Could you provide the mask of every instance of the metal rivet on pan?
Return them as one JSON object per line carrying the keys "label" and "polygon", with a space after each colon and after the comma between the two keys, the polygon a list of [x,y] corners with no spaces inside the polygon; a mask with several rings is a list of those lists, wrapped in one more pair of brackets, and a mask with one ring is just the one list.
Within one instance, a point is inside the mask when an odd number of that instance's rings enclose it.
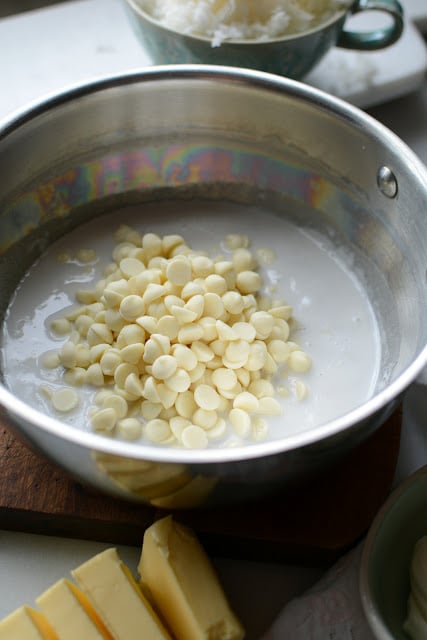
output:
{"label": "metal rivet on pan", "polygon": [[383,166],[378,170],[377,177],[377,184],[380,190],[386,197],[391,198],[396,197],[398,190],[398,185],[397,180],[394,174],[389,167]]}

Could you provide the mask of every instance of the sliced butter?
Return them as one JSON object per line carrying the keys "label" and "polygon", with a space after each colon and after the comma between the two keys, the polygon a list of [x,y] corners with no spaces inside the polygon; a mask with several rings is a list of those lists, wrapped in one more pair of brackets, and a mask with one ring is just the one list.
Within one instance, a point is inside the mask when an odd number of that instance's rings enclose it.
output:
{"label": "sliced butter", "polygon": [[61,640],[75,640],[79,638],[86,640],[114,640],[94,608],[86,596],[78,587],[68,580],[61,579],[42,594],[35,601],[56,632]]}
{"label": "sliced butter", "polygon": [[22,606],[0,621],[0,640],[60,640],[44,616],[39,611],[27,606]]}
{"label": "sliced butter", "polygon": [[205,551],[191,530],[173,521],[173,517],[169,516],[158,521],[145,531],[141,557],[138,568],[142,583],[150,593],[157,608],[167,622],[177,640],[241,640],[244,636],[244,630],[229,605],[214,569]]}
{"label": "sliced butter", "polygon": [[147,600],[128,569],[121,560],[115,548],[111,548],[95,556],[74,570],[72,574],[98,612],[112,636],[117,640],[148,640],[171,640],[170,636]]}

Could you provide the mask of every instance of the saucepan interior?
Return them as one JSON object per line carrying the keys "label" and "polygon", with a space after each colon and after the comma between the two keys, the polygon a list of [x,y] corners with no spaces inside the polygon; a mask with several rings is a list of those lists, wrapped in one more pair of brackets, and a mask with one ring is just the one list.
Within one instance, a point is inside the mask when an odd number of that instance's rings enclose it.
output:
{"label": "saucepan interior", "polygon": [[[93,218],[124,211],[128,206],[143,208],[154,202],[229,202],[266,208],[351,253],[352,269],[362,282],[375,314],[381,346],[376,384],[366,401],[331,420],[309,428],[303,426],[279,438],[242,447],[193,451],[121,442],[75,428],[37,410],[8,389],[7,382],[0,390],[0,400],[8,421],[18,434],[83,480],[106,491],[134,498],[174,506],[175,502],[161,499],[176,491],[173,478],[179,477],[179,489],[201,479],[204,489],[196,488],[194,502],[223,493],[235,500],[269,490],[339,456],[370,433],[389,416],[403,392],[426,363],[427,311],[426,261],[427,251],[427,185],[425,168],[399,139],[362,112],[304,85],[265,74],[227,68],[180,66],[151,69],[143,73],[124,75],[89,84],[49,98],[3,123],[0,133],[0,254],[1,310],[2,318],[24,273],[50,245],[68,231]],[[134,481],[135,468],[140,477],[156,468],[167,488],[166,494],[147,493],[143,480]],[[187,496],[178,505],[193,503]]]}

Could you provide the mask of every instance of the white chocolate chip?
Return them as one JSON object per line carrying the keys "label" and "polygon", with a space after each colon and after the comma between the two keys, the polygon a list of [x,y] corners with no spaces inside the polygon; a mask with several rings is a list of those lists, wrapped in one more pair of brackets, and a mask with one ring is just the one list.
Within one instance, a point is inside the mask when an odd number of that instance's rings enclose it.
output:
{"label": "white chocolate chip", "polygon": [[212,360],[215,356],[215,354],[209,346],[204,343],[200,341],[194,341],[191,346],[191,350],[194,354],[199,362],[203,362],[206,363]]}
{"label": "white chocolate chip", "polygon": [[292,307],[288,305],[279,305],[277,306],[269,309],[269,313],[273,316],[284,320],[287,321],[292,317]]}
{"label": "white chocolate chip", "polygon": [[238,338],[244,340],[249,343],[254,342],[256,335],[256,331],[253,325],[247,322],[238,322],[233,324],[232,328]]}
{"label": "white chocolate chip", "polygon": [[130,417],[119,420],[116,427],[118,435],[127,440],[133,441],[139,439],[142,433],[142,425],[138,419],[133,417]]}
{"label": "white chocolate chip", "polygon": [[216,320],[216,326],[219,340],[224,341],[232,341],[238,339],[237,335],[231,327],[221,320]]}
{"label": "white chocolate chip", "polygon": [[228,291],[222,296],[222,300],[224,307],[224,309],[230,313],[235,315],[239,314],[243,311],[244,307],[244,300],[240,292],[234,291]]}
{"label": "white chocolate chip", "polygon": [[95,251],[92,249],[81,249],[77,251],[76,256],[77,260],[78,260],[83,263],[88,263],[93,262],[97,259],[97,255]]}
{"label": "white chocolate chip", "polygon": [[195,368],[190,371],[189,370],[189,375],[191,383],[194,383],[200,381],[203,377],[205,373],[206,369],[206,365],[204,363],[200,362],[196,365],[196,367]]}
{"label": "white chocolate chip", "polygon": [[76,367],[87,368],[92,362],[91,358],[91,354],[90,349],[83,344],[76,344]]}
{"label": "white chocolate chip", "polygon": [[255,293],[260,289],[262,285],[262,281],[260,276],[257,272],[251,271],[242,271],[238,273],[236,280],[236,285],[239,290],[242,294],[246,294]]}
{"label": "white chocolate chip", "polygon": [[273,396],[275,391],[273,386],[271,382],[267,380],[263,379],[257,379],[259,380],[252,381],[248,387],[248,391],[258,398],[258,399],[264,397],[269,396]]}
{"label": "white chocolate chip", "polygon": [[160,333],[169,337],[170,340],[174,340],[177,336],[179,331],[180,326],[178,320],[172,315],[168,315],[164,314],[159,320],[156,327],[156,332]]}
{"label": "white chocolate chip", "polygon": [[113,408],[105,408],[94,412],[91,417],[91,423],[93,428],[97,431],[111,432],[115,427],[117,420],[117,415]]}
{"label": "white chocolate chip", "polygon": [[112,349],[110,350],[104,350],[104,351],[100,359],[100,364],[102,372],[106,375],[113,376],[118,366],[123,363],[122,357],[118,351]]}
{"label": "white chocolate chip", "polygon": [[162,240],[157,234],[153,233],[147,233],[142,236],[142,246],[146,255],[148,259],[152,257],[160,254],[162,250]]}
{"label": "white chocolate chip", "polygon": [[236,434],[242,437],[247,437],[251,430],[251,418],[247,412],[239,408],[233,408],[229,414],[229,419],[232,426]]}
{"label": "white chocolate chip", "polygon": [[225,247],[230,250],[234,250],[240,248],[245,248],[249,246],[249,239],[247,235],[237,234],[227,234],[225,238],[224,243]]}
{"label": "white chocolate chip", "polygon": [[218,419],[217,411],[208,410],[199,408],[194,413],[192,417],[193,423],[205,429],[209,429],[213,427],[216,423]]}
{"label": "white chocolate chip", "polygon": [[119,353],[124,362],[127,362],[131,364],[135,364],[135,365],[139,363],[143,355],[144,351],[144,345],[140,343],[132,343],[120,349]]}
{"label": "white chocolate chip", "polygon": [[237,340],[230,343],[227,347],[224,355],[227,361],[236,362],[242,363],[242,367],[246,363],[250,353],[250,344],[243,340]]}
{"label": "white chocolate chip", "polygon": [[64,413],[72,411],[79,403],[79,398],[77,393],[72,389],[65,388],[54,391],[51,397],[52,404],[56,410]]}
{"label": "white chocolate chip", "polygon": [[85,382],[92,385],[99,387],[103,386],[105,381],[103,373],[101,367],[99,363],[93,363],[88,367],[86,371]]}
{"label": "white chocolate chip", "polygon": [[191,311],[196,314],[195,316],[195,320],[200,319],[203,313],[204,309],[204,295],[193,295],[187,302],[183,308]]}
{"label": "white chocolate chip", "polygon": [[250,350],[248,358],[245,366],[250,372],[262,370],[264,366],[266,361],[267,355],[267,350],[264,343],[258,341],[250,345]]}
{"label": "white chocolate chip", "polygon": [[194,396],[192,392],[188,390],[188,391],[178,394],[175,405],[177,411],[179,415],[185,418],[190,419],[198,407],[194,399]]}
{"label": "white chocolate chip", "polygon": [[74,386],[81,386],[86,383],[87,377],[87,373],[85,369],[78,367],[74,367],[76,368],[69,369],[64,372],[63,379],[65,383]]}
{"label": "white chocolate chip", "polygon": [[90,328],[94,322],[94,319],[89,315],[83,313],[76,318],[74,323],[76,328],[82,337],[86,337],[88,332]]}
{"label": "white chocolate chip", "polygon": [[298,400],[302,401],[306,398],[308,394],[308,390],[307,385],[303,382],[299,380],[298,379],[295,383],[295,394]]}
{"label": "white chocolate chip", "polygon": [[170,428],[177,440],[181,441],[182,437],[182,433],[185,428],[191,425],[191,421],[181,416],[174,416],[169,421]]}
{"label": "white chocolate chip", "polygon": [[160,402],[158,403],[151,402],[148,400],[144,400],[141,404],[141,414],[146,421],[150,420],[155,418],[159,416],[164,406]]}
{"label": "white chocolate chip", "polygon": [[128,283],[125,279],[121,279],[110,283],[106,286],[103,292],[103,298],[107,307],[112,308],[119,306],[123,298],[131,293],[131,291]]}
{"label": "white chocolate chip", "polygon": [[41,366],[47,369],[53,369],[57,368],[60,364],[60,358],[58,353],[54,352],[48,352],[44,354],[43,354],[41,358]]}
{"label": "white chocolate chip", "polygon": [[65,342],[62,347],[59,353],[59,358],[62,365],[66,368],[72,368],[76,366],[76,347],[74,343],[70,340]]}
{"label": "white chocolate chip", "polygon": [[172,375],[165,380],[165,383],[168,388],[176,392],[182,393],[188,390],[191,384],[191,379],[189,373],[184,369],[178,368],[173,375]]}
{"label": "white chocolate chip", "polygon": [[205,432],[208,438],[208,439],[214,441],[219,440],[224,437],[227,427],[226,423],[224,419],[220,417],[214,426]]}
{"label": "white chocolate chip", "polygon": [[198,365],[198,360],[194,352],[188,347],[184,345],[180,344],[174,344],[171,350],[173,355],[177,362],[179,367],[184,369],[187,371],[191,371]]}
{"label": "white chocolate chip", "polygon": [[140,273],[146,269],[144,263],[134,257],[128,257],[122,259],[119,264],[122,274],[128,279]]}
{"label": "white chocolate chip", "polygon": [[128,404],[125,399],[118,395],[111,392],[105,399],[102,403],[103,408],[111,408],[115,411],[118,418],[126,418],[128,411]]}
{"label": "white chocolate chip", "polygon": [[224,277],[219,275],[215,273],[212,273],[205,278],[205,288],[206,292],[214,293],[220,296],[226,293],[227,289],[227,283]]}
{"label": "white chocolate chip", "polygon": [[214,269],[214,264],[212,260],[206,256],[197,256],[191,259],[191,264],[192,270],[195,277],[205,277],[213,273]]}
{"label": "white chocolate chip", "polygon": [[256,268],[257,264],[256,260],[252,253],[248,249],[244,248],[237,248],[233,253],[232,262],[233,260],[233,265],[237,272],[240,272]]}
{"label": "white chocolate chip", "polygon": [[172,389],[170,389],[167,385],[163,383],[159,383],[156,387],[157,393],[159,397],[159,400],[162,406],[162,414],[164,409],[168,410],[172,408],[176,402],[177,396],[177,392]]}
{"label": "white chocolate chip", "polygon": [[249,385],[251,381],[251,375],[249,371],[245,368],[240,368],[236,370],[236,373],[238,380],[242,386],[242,387],[247,388]]}
{"label": "white chocolate chip", "polygon": [[270,334],[273,329],[275,322],[275,320],[271,314],[265,311],[259,311],[252,314],[250,318],[250,324],[255,328],[256,332],[256,337],[260,339],[266,339]]}
{"label": "white chocolate chip", "polygon": [[199,340],[203,337],[203,329],[199,324],[191,323],[186,325],[181,328],[178,334],[178,339],[180,343],[187,345]]}
{"label": "white chocolate chip", "polygon": [[172,235],[167,235],[163,237],[162,242],[162,249],[164,254],[168,257],[171,251],[180,245],[185,244],[182,236],[175,234],[170,234]]}
{"label": "white chocolate chip", "polygon": [[143,396],[144,388],[142,383],[139,378],[138,373],[132,372],[128,375],[127,375],[122,386],[127,393],[131,396],[135,398],[139,398]]}
{"label": "white chocolate chip", "polygon": [[268,350],[270,354],[273,358],[276,363],[284,363],[288,360],[290,353],[289,347],[285,341],[276,339],[274,339],[268,342]]}
{"label": "white chocolate chip", "polygon": [[145,304],[143,298],[138,295],[132,294],[123,298],[120,304],[119,310],[120,314],[125,320],[133,322],[139,317],[143,315],[145,311]]}
{"label": "white chocolate chip", "polygon": [[65,335],[71,332],[71,325],[70,321],[66,318],[59,318],[51,321],[50,327],[52,331],[59,335]]}
{"label": "white chocolate chip", "polygon": [[152,373],[154,377],[160,380],[164,380],[171,377],[176,371],[178,367],[177,360],[173,356],[169,355],[162,355],[157,358],[153,363],[152,368]]}
{"label": "white chocolate chip", "polygon": [[114,381],[119,387],[124,388],[125,382],[128,376],[132,374],[139,375],[139,371],[136,365],[131,364],[122,362],[114,371]]}
{"label": "white chocolate chip", "polygon": [[167,279],[174,284],[182,286],[189,282],[192,277],[192,272],[190,263],[188,259],[183,256],[179,256],[169,261],[168,266],[166,272]]}
{"label": "white chocolate chip", "polygon": [[194,399],[197,405],[201,408],[207,410],[215,410],[219,407],[220,400],[219,396],[216,390],[212,387],[206,384],[201,384],[197,386],[194,392]]}
{"label": "white chocolate chip", "polygon": [[94,323],[90,327],[87,333],[87,341],[90,347],[91,346],[101,343],[105,343],[110,344],[113,342],[113,334],[111,330],[103,323]]}
{"label": "white chocolate chip", "polygon": [[165,295],[165,290],[163,285],[150,283],[145,290],[142,297],[143,302],[147,306],[154,301],[157,300]]}
{"label": "white chocolate chip", "polygon": [[276,261],[277,257],[275,251],[271,249],[267,248],[261,248],[257,250],[256,254],[259,261],[266,265],[271,265]]}
{"label": "white chocolate chip", "polygon": [[259,407],[259,401],[257,397],[249,392],[245,391],[240,393],[234,398],[233,403],[233,408],[243,409],[245,412],[251,413],[257,411]]}
{"label": "white chocolate chip", "polygon": [[281,415],[282,411],[281,405],[279,403],[275,398],[266,396],[259,399],[258,413],[263,415],[276,416]]}
{"label": "white chocolate chip", "polygon": [[293,372],[298,373],[304,373],[308,371],[311,367],[311,360],[309,356],[304,352],[300,350],[296,350],[291,352],[288,358],[287,362],[289,367]]}
{"label": "white chocolate chip", "polygon": [[225,390],[230,390],[234,388],[237,383],[237,377],[236,373],[232,370],[222,367],[220,367],[213,372],[212,379],[217,388]]}
{"label": "white chocolate chip", "polygon": [[156,418],[151,420],[146,423],[143,430],[146,438],[152,442],[157,443],[161,443],[169,438],[172,434],[168,421],[158,418]]}
{"label": "white chocolate chip", "polygon": [[210,292],[204,293],[204,314],[205,316],[217,319],[223,315],[224,311],[224,304],[221,296],[216,293]]}
{"label": "white chocolate chip", "polygon": [[208,445],[208,438],[204,429],[194,424],[191,424],[182,430],[181,437],[182,444],[187,448],[192,449],[205,449]]}
{"label": "white chocolate chip", "polygon": [[259,416],[255,416],[252,420],[252,439],[256,441],[264,440],[267,438],[269,430],[267,421]]}

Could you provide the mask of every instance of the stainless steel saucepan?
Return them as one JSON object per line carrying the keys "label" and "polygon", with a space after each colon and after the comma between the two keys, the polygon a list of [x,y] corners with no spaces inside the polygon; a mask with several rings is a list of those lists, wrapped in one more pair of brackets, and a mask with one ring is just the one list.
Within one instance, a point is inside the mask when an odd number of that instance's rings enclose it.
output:
{"label": "stainless steel saucepan", "polygon": [[375,311],[382,340],[381,374],[373,395],[366,402],[331,421],[273,441],[259,442],[246,447],[187,450],[122,442],[72,427],[31,407],[0,385],[0,404],[6,421],[16,434],[83,481],[108,493],[165,507],[185,507],[250,499],[303,479],[342,456],[384,422],[401,399],[401,395],[427,363],[427,169],[400,139],[366,114],[341,101],[295,81],[243,69],[202,66],[168,66],[106,78],[54,95],[0,123],[0,288],[2,316],[23,274],[49,244],[79,222],[126,204],[166,198],[202,198],[258,203],[283,211],[293,210],[283,204],[295,202],[298,221],[320,231],[328,224],[361,258],[367,291]]}

